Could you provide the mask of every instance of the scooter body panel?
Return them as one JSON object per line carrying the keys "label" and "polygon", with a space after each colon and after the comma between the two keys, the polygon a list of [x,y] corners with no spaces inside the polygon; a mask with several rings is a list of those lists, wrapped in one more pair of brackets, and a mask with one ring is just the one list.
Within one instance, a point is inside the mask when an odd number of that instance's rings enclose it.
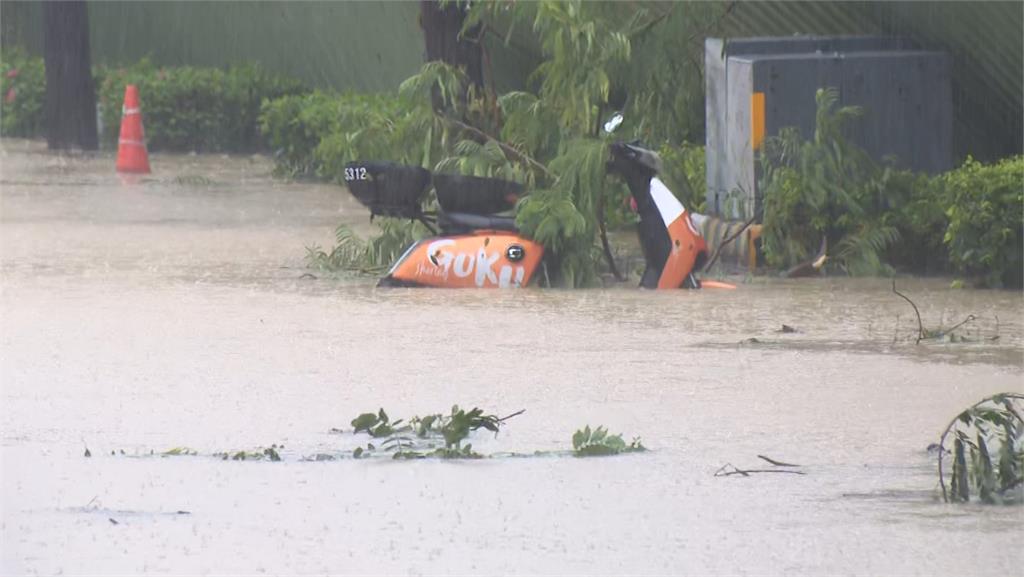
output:
{"label": "scooter body panel", "polygon": [[706,250],[705,240],[695,232],[687,213],[685,211],[666,227],[671,243],[671,249],[662,269],[657,285],[657,289],[674,289],[682,287],[687,277],[694,269],[698,256]]}
{"label": "scooter body panel", "polygon": [[543,256],[543,246],[514,233],[506,231],[482,230],[467,234],[438,236],[421,240],[410,247],[381,281],[381,285],[418,286],[453,288],[516,288],[528,286]]}
{"label": "scooter body panel", "polygon": [[646,194],[637,199],[640,214],[639,235],[648,268],[641,281],[643,288],[674,289],[682,287],[694,268],[700,255],[707,250],[706,242],[694,226],[686,209],[659,178],[652,176],[647,187]]}

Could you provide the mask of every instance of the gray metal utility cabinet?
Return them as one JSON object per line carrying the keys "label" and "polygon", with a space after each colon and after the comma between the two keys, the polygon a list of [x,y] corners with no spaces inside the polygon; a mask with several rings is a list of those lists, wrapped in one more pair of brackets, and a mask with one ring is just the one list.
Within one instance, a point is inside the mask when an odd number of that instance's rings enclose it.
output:
{"label": "gray metal utility cabinet", "polygon": [[878,160],[894,157],[898,166],[932,174],[950,169],[952,161],[952,98],[948,57],[942,52],[916,50],[907,39],[887,37],[801,37],[730,39],[709,38],[705,40],[707,200],[709,212],[731,218],[748,218],[761,208],[761,197],[758,187],[757,151],[765,137],[777,135],[782,127],[797,127],[805,138],[813,138],[816,112],[815,95],[818,88],[833,87],[839,90],[839,106],[856,105],[863,108],[864,114],[849,125],[850,138]]}

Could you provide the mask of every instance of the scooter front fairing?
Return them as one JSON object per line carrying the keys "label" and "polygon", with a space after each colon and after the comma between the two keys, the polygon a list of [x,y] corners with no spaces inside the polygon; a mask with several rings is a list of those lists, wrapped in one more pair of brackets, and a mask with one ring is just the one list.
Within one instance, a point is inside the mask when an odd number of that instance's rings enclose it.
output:
{"label": "scooter front fairing", "polygon": [[542,246],[513,232],[480,230],[467,234],[432,237],[417,242],[408,249],[380,282],[380,286],[413,286],[459,288],[520,288],[528,285],[541,261],[544,252]]}

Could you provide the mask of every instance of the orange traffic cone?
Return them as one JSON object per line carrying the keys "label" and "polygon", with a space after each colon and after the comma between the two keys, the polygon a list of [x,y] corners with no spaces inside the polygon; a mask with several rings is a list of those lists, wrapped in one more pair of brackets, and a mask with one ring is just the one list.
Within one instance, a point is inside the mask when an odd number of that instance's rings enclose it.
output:
{"label": "orange traffic cone", "polygon": [[138,173],[147,173],[151,172],[146,148],[137,87],[133,85],[127,85],[123,104],[118,153],[116,168],[117,172]]}

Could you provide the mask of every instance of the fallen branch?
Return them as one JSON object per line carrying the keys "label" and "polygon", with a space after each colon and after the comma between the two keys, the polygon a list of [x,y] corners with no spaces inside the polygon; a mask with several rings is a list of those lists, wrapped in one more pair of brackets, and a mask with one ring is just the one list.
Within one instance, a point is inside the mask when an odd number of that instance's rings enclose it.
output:
{"label": "fallen branch", "polygon": [[505,421],[522,414],[525,413],[525,409],[521,409],[521,410],[515,412],[504,417],[497,419],[497,422],[505,422]]}
{"label": "fallen branch", "polygon": [[919,328],[918,338],[915,344],[919,344],[922,339],[926,338],[926,336],[918,307],[916,305],[909,297],[899,292],[896,288],[896,281],[894,277],[892,284],[892,289],[894,293],[908,302],[913,308],[917,317]]}
{"label": "fallen branch", "polygon": [[741,475],[745,477],[758,473],[781,473],[788,474],[805,475],[803,471],[798,471],[782,469],[741,469],[730,463],[727,463],[715,472],[714,477],[721,477],[735,475]]}
{"label": "fallen branch", "polygon": [[800,467],[800,465],[781,462],[775,460],[763,455],[757,455],[757,457],[775,466],[784,467]]}
{"label": "fallen branch", "polygon": [[963,325],[976,319],[975,315],[969,314],[962,322],[945,331],[946,334],[951,334],[955,330]]}
{"label": "fallen branch", "polygon": [[459,128],[465,130],[482,139],[494,141],[502,150],[514,156],[520,160],[544,173],[549,178],[556,179],[556,176],[543,164],[517,149],[513,146],[498,139],[475,127],[444,115],[438,114],[438,118]]}
{"label": "fallen branch", "polygon": [[785,278],[793,278],[808,277],[818,273],[824,265],[828,259],[827,250],[827,236],[823,236],[817,255],[811,259],[805,262],[799,263],[787,270],[785,274]]}

